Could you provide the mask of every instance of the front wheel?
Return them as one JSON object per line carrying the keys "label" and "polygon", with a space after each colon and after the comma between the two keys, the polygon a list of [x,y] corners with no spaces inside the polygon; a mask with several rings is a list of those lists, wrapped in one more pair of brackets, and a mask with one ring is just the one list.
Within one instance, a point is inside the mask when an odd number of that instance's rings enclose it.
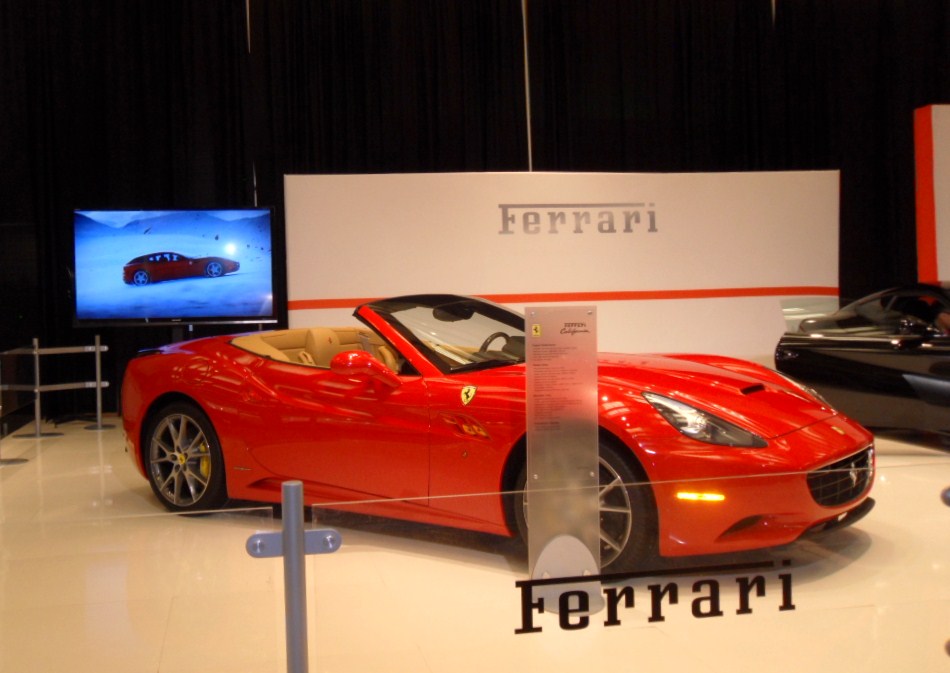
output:
{"label": "front wheel", "polygon": [[213,278],[219,277],[223,275],[224,271],[223,265],[220,262],[214,261],[207,263],[205,271],[206,275]]}
{"label": "front wheel", "polygon": [[174,403],[164,408],[154,415],[145,434],[145,462],[148,479],[154,493],[168,510],[178,512],[214,509],[223,505],[228,497],[224,476],[224,464],[218,438],[210,421],[202,411],[191,403]]}
{"label": "front wheel", "polygon": [[[642,566],[654,552],[656,541],[656,511],[650,486],[644,478],[638,475],[632,464],[635,459],[626,455],[627,449],[618,449],[613,443],[602,439],[599,444],[599,489],[600,563],[602,572],[608,573],[627,572]],[[525,511],[527,503],[526,480],[526,467],[520,472],[518,489],[522,494],[520,505],[513,508],[516,527],[523,540],[527,540],[527,516]]]}

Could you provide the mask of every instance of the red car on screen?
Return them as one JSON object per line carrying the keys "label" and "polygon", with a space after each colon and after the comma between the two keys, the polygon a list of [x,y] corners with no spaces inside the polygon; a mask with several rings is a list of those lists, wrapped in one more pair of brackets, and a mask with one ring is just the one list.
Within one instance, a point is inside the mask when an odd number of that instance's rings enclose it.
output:
{"label": "red car on screen", "polygon": [[156,282],[195,277],[209,277],[213,278],[237,271],[240,267],[239,262],[221,257],[204,257],[192,258],[176,252],[158,252],[136,257],[123,266],[123,279],[125,283],[141,286]]}
{"label": "red car on screen", "polygon": [[[282,481],[301,480],[307,503],[514,537],[526,533],[526,345],[523,315],[478,298],[449,295],[419,295],[368,302],[354,311],[360,326],[298,328],[192,340],[144,352],[130,362],[124,378],[121,405],[128,450],[159,500],[168,510],[186,512],[220,507],[230,499],[280,502]],[[758,364],[721,356],[600,354],[598,374],[601,565],[610,572],[630,570],[647,557],[709,554],[784,545],[807,533],[853,523],[871,508],[874,459],[873,435],[791,380]]]}

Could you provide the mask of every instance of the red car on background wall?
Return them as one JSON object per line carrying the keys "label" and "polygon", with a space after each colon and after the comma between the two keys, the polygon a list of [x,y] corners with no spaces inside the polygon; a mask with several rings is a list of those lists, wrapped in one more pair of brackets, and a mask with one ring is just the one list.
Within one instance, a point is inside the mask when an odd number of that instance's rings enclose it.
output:
{"label": "red car on background wall", "polygon": [[239,262],[221,257],[204,257],[192,258],[176,252],[158,252],[134,258],[123,266],[123,279],[125,283],[141,286],[156,282],[195,277],[209,277],[213,278],[237,271],[240,266]]}
{"label": "red car on background wall", "polygon": [[[525,341],[524,316],[491,302],[453,295],[420,295],[369,302],[354,311],[361,326],[301,328],[193,340],[145,352],[129,363],[122,387],[122,412],[128,450],[162,504],[173,512],[220,508],[229,498],[279,502],[283,480],[302,480],[308,503],[509,536],[526,533],[523,491],[526,481]],[[721,356],[600,354],[599,373],[601,564],[612,573],[630,569],[648,555],[682,556],[752,549],[787,544],[809,532],[852,523],[870,509],[874,464],[872,435],[794,382],[761,365]]]}

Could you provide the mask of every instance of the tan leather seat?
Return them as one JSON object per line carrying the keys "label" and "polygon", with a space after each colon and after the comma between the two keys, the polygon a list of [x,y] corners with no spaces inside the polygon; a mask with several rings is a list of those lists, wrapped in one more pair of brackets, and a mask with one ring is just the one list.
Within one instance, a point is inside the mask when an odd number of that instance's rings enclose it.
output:
{"label": "tan leather seat", "polygon": [[329,368],[331,359],[340,351],[340,342],[335,330],[328,328],[312,328],[307,331],[304,350],[311,361],[307,363],[320,367]]}
{"label": "tan leather seat", "polygon": [[399,365],[396,357],[391,348],[387,345],[380,345],[376,347],[376,356],[381,361],[389,368],[398,374],[399,369]]}
{"label": "tan leather seat", "polygon": [[354,327],[338,327],[334,328],[320,328],[279,330],[259,335],[247,335],[236,338],[232,343],[245,349],[274,359],[312,366],[328,368],[333,357],[339,353],[349,351],[366,351],[372,353],[384,364],[395,372],[399,371],[400,363],[395,351],[376,336],[367,330]]}

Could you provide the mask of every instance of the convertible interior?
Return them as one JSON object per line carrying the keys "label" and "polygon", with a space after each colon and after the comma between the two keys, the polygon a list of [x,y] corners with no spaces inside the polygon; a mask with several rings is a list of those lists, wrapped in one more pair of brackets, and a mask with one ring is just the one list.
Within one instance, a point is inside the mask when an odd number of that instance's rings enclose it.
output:
{"label": "convertible interior", "polygon": [[231,341],[232,345],[267,358],[279,361],[324,368],[329,368],[331,359],[339,353],[350,351],[364,351],[369,352],[395,372],[399,372],[401,364],[392,348],[381,340],[378,335],[369,330],[356,327],[318,327],[316,328],[296,328],[243,335],[236,337]]}

